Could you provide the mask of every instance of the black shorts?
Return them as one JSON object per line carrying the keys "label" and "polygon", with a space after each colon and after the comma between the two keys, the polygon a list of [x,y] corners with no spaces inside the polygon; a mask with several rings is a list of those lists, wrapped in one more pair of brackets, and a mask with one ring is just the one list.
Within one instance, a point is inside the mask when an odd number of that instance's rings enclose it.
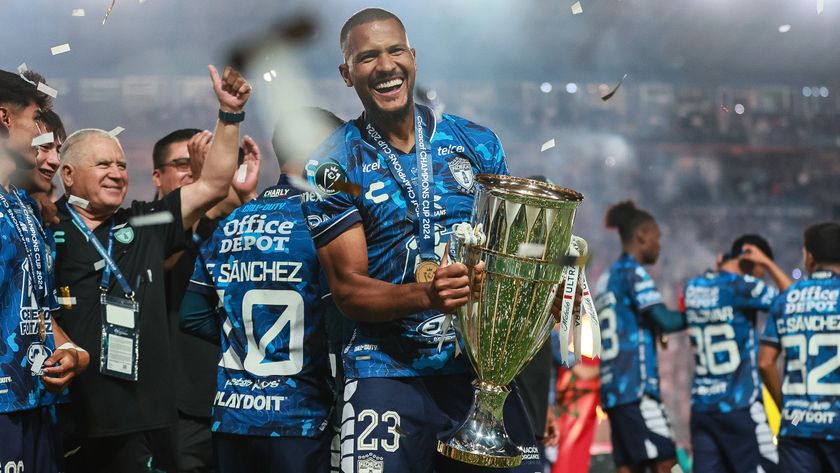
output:
{"label": "black shorts", "polygon": [[215,452],[217,473],[283,472],[292,473],[330,473],[330,447],[331,433],[327,430],[314,437],[267,437],[231,434],[218,432],[213,432],[213,441]]}
{"label": "black shorts", "polygon": [[829,441],[825,440],[790,437],[780,437],[779,442],[779,465],[782,472],[789,473],[810,473],[814,472],[829,473],[840,473],[840,443],[836,440]]}
{"label": "black shorts", "polygon": [[58,463],[60,457],[59,436],[48,407],[42,407],[29,410],[0,414],[0,472],[7,473],[55,473],[59,472]]}
{"label": "black shorts", "polygon": [[527,413],[514,384],[505,402],[503,414],[507,433],[514,443],[524,447],[523,461],[520,466],[512,469],[496,468],[484,468],[452,460],[436,453],[437,440],[450,437],[466,418],[473,399],[472,375],[464,374],[402,378],[374,378],[348,379],[345,386],[341,436],[341,473],[393,472],[408,473],[475,473],[479,472],[498,473],[508,472],[533,473],[542,471],[541,459]]}
{"label": "black shorts", "polygon": [[691,412],[691,432],[694,462],[693,470],[699,472],[737,473],[758,471],[759,464],[765,473],[774,473],[778,471],[778,452],[772,441],[772,435],[762,403],[758,401],[749,408],[738,409],[730,412]]}
{"label": "black shorts", "polygon": [[638,402],[622,405],[606,410],[610,422],[613,456],[616,466],[629,466],[647,464],[676,458],[676,450],[670,425],[663,405],[659,401],[647,396],[643,396],[642,400]]}

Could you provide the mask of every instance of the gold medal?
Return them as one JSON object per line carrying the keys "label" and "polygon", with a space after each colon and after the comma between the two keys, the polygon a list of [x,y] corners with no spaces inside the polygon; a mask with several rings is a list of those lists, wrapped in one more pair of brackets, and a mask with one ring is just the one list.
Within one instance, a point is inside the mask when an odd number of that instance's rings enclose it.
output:
{"label": "gold medal", "polygon": [[425,261],[422,261],[418,266],[415,271],[415,278],[417,282],[422,283],[427,283],[432,282],[434,278],[439,265],[437,262],[429,260]]}
{"label": "gold medal", "polygon": [[45,316],[44,312],[38,312],[38,329],[39,337],[42,343],[46,341],[46,325]]}

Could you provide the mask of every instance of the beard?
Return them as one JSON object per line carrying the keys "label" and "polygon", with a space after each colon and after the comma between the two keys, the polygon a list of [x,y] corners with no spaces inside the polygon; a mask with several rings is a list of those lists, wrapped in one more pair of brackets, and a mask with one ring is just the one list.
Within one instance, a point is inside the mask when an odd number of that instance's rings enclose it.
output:
{"label": "beard", "polygon": [[373,122],[376,123],[383,123],[398,122],[404,120],[413,110],[414,103],[413,99],[410,95],[406,103],[406,104],[395,110],[386,111],[378,107],[372,99],[367,111],[370,115]]}

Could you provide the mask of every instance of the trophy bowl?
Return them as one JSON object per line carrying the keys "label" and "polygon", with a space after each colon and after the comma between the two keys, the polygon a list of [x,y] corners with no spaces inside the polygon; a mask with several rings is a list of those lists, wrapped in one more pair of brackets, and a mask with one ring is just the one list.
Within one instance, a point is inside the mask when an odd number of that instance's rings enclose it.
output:
{"label": "trophy bowl", "polygon": [[481,466],[505,468],[518,466],[522,460],[522,448],[514,444],[506,433],[502,412],[509,390],[508,385],[545,343],[555,322],[550,311],[557,287],[563,277],[562,259],[569,247],[576,208],[583,199],[581,194],[572,190],[534,180],[498,175],[483,174],[476,177],[477,190],[470,223],[461,225],[455,232],[455,259],[468,267],[472,290],[468,303],[458,310],[455,326],[476,374],[474,399],[466,420],[449,439],[438,442],[437,452],[456,460]]}

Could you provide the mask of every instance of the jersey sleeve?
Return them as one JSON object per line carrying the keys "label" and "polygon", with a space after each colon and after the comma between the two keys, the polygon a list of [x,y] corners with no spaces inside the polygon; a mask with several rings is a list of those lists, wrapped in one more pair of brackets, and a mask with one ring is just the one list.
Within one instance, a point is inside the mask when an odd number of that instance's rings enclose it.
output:
{"label": "jersey sleeve", "polygon": [[782,306],[775,302],[771,307],[760,338],[760,343],[777,347],[780,347],[780,338],[778,334],[777,323],[781,316],[781,312]]}
{"label": "jersey sleeve", "polygon": [[302,197],[302,206],[308,227],[316,248],[324,246],[355,224],[362,220],[356,200],[352,194],[342,191],[343,185],[351,182],[348,176],[348,162],[352,157],[352,152],[346,146],[344,136],[348,124],[335,131],[315,152],[305,168],[309,183],[318,189],[321,194],[305,193]]}
{"label": "jersey sleeve", "polygon": [[639,312],[643,311],[657,304],[662,304],[663,300],[653,280],[642,266],[637,266],[633,275],[632,286],[630,292],[632,296],[632,300],[635,307]]}
{"label": "jersey sleeve", "polygon": [[215,238],[210,238],[203,243],[199,249],[199,253],[195,260],[194,270],[189,282],[187,289],[188,292],[195,292],[206,296],[215,295],[214,281],[206,263],[206,258],[209,254],[216,243]]}
{"label": "jersey sleeve", "polygon": [[761,310],[768,310],[776,297],[779,295],[779,291],[774,287],[768,285],[760,279],[747,275],[745,275],[737,280],[735,287],[735,305],[742,308]]}
{"label": "jersey sleeve", "polygon": [[508,171],[504,149],[497,135],[490,129],[468,121],[464,126],[466,135],[477,158],[481,173],[508,175]]}

